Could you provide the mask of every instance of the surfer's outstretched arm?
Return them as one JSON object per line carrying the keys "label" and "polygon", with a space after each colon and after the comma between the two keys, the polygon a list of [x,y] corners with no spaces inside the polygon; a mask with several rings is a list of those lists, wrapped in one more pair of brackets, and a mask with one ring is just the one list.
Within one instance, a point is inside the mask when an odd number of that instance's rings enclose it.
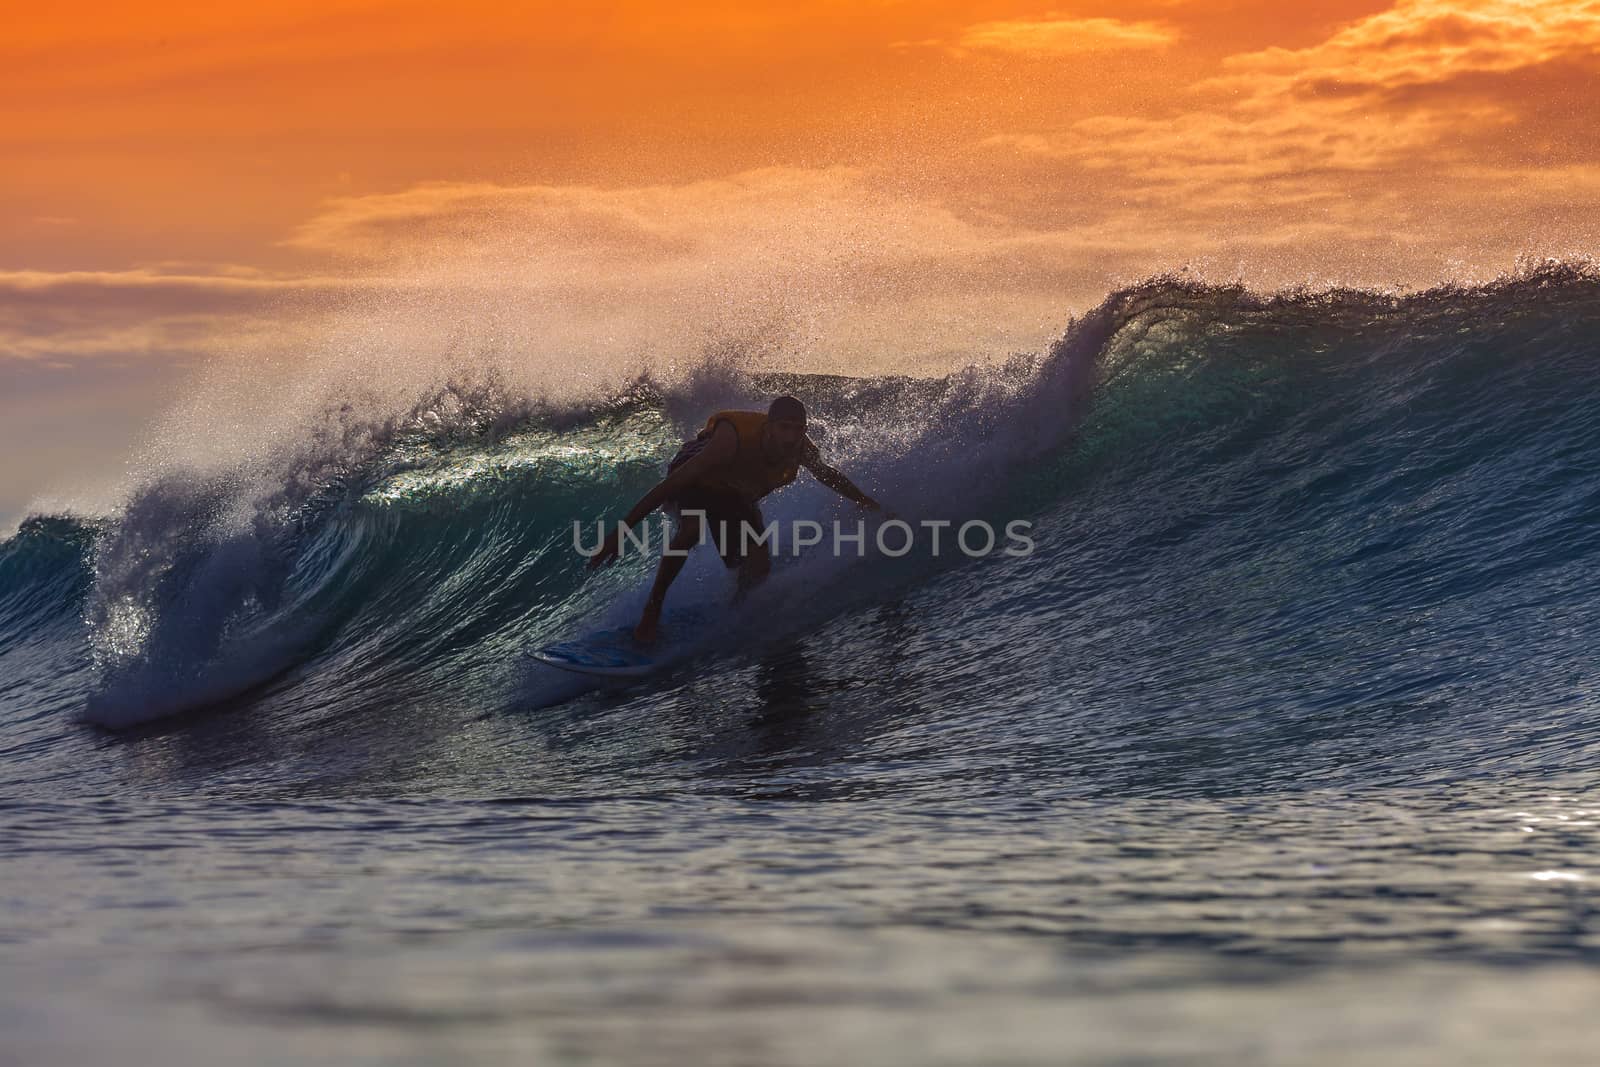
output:
{"label": "surfer's outstretched arm", "polygon": [[620,554],[623,530],[642,520],[662,504],[710,472],[731,462],[738,449],[737,432],[730,422],[720,422],[710,440],[695,454],[677,467],[638,501],[622,520],[612,537],[608,538],[601,549],[589,560],[588,567],[592,569],[613,561]]}
{"label": "surfer's outstretched arm", "polygon": [[863,492],[843,473],[824,462],[816,452],[812,451],[802,463],[816,478],[822,484],[844,497],[869,510],[880,510],[879,503]]}

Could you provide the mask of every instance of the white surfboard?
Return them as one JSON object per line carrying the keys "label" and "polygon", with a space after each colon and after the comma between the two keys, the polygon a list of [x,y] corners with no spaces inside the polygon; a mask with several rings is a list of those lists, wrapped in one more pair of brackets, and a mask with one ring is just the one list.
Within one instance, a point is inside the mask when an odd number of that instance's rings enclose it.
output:
{"label": "white surfboard", "polygon": [[533,650],[527,654],[539,662],[568,671],[601,677],[642,677],[662,669],[689,651],[705,620],[702,612],[691,609],[680,613],[669,612],[663,619],[658,640],[652,645],[640,645],[632,638],[633,625],[601,630]]}
{"label": "white surfboard", "polygon": [[596,632],[577,638],[542,647],[529,653],[535,660],[560,669],[591,675],[627,677],[649,675],[661,666],[654,649],[638,645],[632,637],[632,627],[627,626]]}

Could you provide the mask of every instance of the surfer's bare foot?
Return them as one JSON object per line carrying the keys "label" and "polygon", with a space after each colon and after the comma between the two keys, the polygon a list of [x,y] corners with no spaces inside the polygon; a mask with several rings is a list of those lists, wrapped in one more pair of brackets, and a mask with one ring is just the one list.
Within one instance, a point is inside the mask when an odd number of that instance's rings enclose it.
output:
{"label": "surfer's bare foot", "polygon": [[633,630],[634,640],[640,644],[653,644],[658,636],[658,619],[652,615],[646,615]]}

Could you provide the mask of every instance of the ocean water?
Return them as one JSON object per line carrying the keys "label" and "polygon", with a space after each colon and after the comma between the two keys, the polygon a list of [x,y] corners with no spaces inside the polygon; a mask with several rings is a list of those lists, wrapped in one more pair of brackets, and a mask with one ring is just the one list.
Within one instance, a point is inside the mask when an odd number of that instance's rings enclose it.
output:
{"label": "ocean water", "polygon": [[[110,516],[33,515],[0,550],[0,1060],[22,1064],[346,1062],[1136,1064],[1585,1062],[1600,1038],[1600,924],[1593,887],[1600,874],[1600,598],[1600,277],[1557,263],[1486,286],[1412,293],[1258,292],[1161,279],[1113,293],[1046,352],[937,379],[726,376],[675,390],[646,383],[590,409],[545,407],[486,383],[448,382],[398,419],[338,403],[302,435],[220,468],[154,470]],[[706,551],[691,561],[671,601],[718,617],[689,656],[642,683],[598,685],[533,664],[527,649],[636,613],[652,569],[644,558],[592,575],[572,548],[572,526],[623,512],[710,409],[760,401],[780,389],[806,399],[828,456],[907,520],[1030,522],[1032,554],[882,553],[784,555],[755,597],[725,609],[732,580]],[[770,519],[855,519],[848,507],[806,478],[766,502]]]}

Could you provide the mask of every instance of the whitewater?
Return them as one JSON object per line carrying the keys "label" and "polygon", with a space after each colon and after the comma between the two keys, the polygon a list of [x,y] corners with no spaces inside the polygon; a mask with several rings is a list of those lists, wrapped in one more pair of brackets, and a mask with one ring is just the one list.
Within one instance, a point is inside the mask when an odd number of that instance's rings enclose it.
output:
{"label": "whitewater", "polygon": [[[153,465],[108,514],[32,514],[0,547],[0,1020],[17,1062],[345,1062],[908,1063],[1300,1063],[1582,1061],[1595,1042],[1600,738],[1600,597],[1600,277],[1590,265],[1552,261],[1490,283],[1400,292],[1248,289],[1163,276],[1113,292],[1043,351],[933,377],[749,373],[716,361],[669,381],[645,375],[605,397],[545,399],[459,363],[396,407],[336,396],[207,466]],[[779,391],[803,398],[826,458],[906,520],[1029,522],[1030,555],[800,553],[742,606],[728,606],[733,580],[708,550],[692,559],[668,603],[711,617],[695,653],[648,681],[605,686],[532,663],[527,649],[637,614],[654,564],[641,558],[588,573],[572,527],[622,515],[712,409],[762,406]],[[855,510],[807,477],[763,503],[769,519],[856,520]]]}

